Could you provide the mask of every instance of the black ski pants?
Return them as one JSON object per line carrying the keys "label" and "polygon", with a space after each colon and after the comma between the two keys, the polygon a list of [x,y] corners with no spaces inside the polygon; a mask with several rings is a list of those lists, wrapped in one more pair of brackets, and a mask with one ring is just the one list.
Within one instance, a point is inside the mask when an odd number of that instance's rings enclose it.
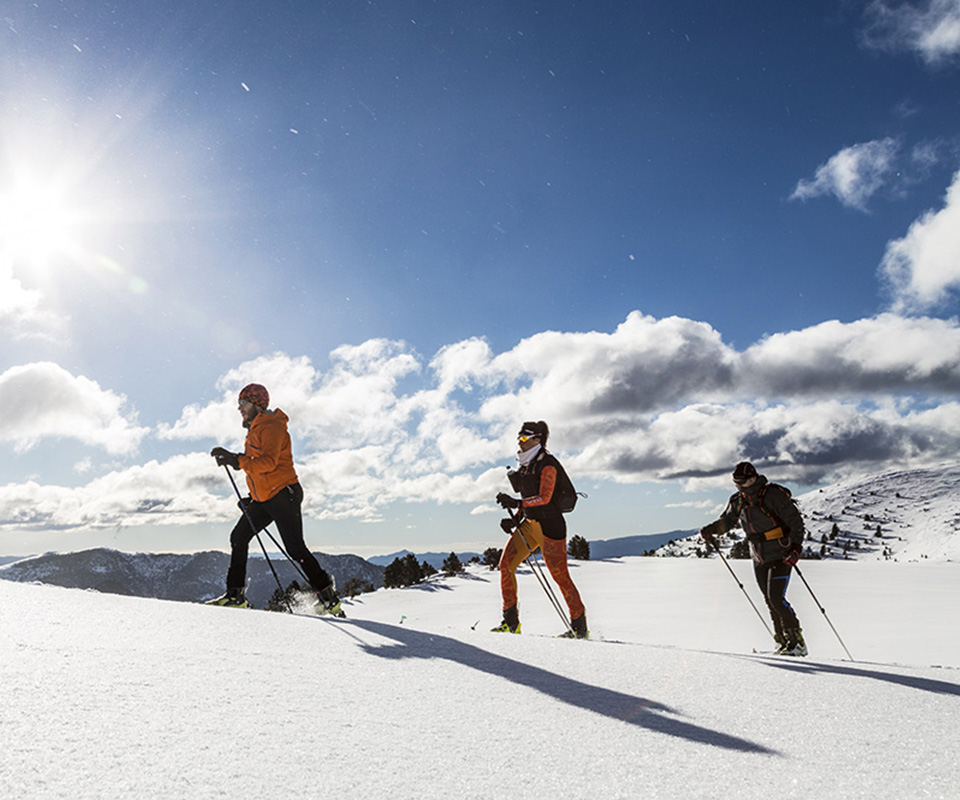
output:
{"label": "black ski pants", "polygon": [[323,570],[304,542],[301,509],[303,491],[300,483],[294,483],[283,489],[267,501],[259,502],[244,498],[245,510],[231,533],[231,560],[227,575],[226,584],[228,589],[240,589],[245,586],[248,551],[251,540],[271,522],[276,523],[284,548],[291,559],[300,564],[313,589],[318,592],[333,584],[329,574]]}
{"label": "black ski pants", "polygon": [[786,599],[786,592],[792,568],[781,560],[765,563],[754,563],[755,575],[768,607],[778,639],[782,640],[784,631],[796,629],[800,627],[798,619],[794,611]]}

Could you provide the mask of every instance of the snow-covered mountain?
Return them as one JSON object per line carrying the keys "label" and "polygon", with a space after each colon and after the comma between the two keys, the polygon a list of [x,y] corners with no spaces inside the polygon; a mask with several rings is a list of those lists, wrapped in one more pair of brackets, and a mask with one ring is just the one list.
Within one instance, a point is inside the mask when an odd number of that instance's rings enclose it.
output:
{"label": "snow-covered mountain", "polygon": [[[960,464],[952,463],[931,468],[893,471],[870,477],[847,481],[796,496],[807,530],[806,552],[810,555],[828,559],[914,561],[922,560],[960,561]],[[705,550],[698,533],[675,540],[658,549],[655,555],[664,557],[697,555]],[[737,530],[724,537],[727,549],[743,535]],[[776,475],[769,475],[771,481],[776,482]]]}
{"label": "snow-covered mountain", "polygon": [[[217,551],[207,551],[194,554],[131,554],[109,549],[101,548],[74,553],[49,554],[16,562],[0,569],[0,578],[21,582],[41,582],[71,588],[91,589],[102,592],[181,601],[201,601],[222,594],[229,560],[228,554]],[[316,553],[317,561],[334,579],[338,587],[343,588],[352,577],[371,584],[376,588],[382,587],[384,569],[353,555],[331,555]],[[264,608],[278,585],[264,559],[251,554],[248,563],[248,598],[258,608]],[[277,575],[284,587],[294,580],[303,581],[290,563],[280,555],[271,558]]]}

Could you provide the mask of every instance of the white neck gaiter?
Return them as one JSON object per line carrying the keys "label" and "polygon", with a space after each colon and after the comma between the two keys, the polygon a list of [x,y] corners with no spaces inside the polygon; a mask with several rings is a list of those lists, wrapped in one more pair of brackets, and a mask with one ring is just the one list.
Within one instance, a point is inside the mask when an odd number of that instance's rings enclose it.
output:
{"label": "white neck gaiter", "polygon": [[528,466],[535,458],[539,453],[542,445],[538,444],[526,451],[518,451],[517,456],[518,461],[521,466]]}

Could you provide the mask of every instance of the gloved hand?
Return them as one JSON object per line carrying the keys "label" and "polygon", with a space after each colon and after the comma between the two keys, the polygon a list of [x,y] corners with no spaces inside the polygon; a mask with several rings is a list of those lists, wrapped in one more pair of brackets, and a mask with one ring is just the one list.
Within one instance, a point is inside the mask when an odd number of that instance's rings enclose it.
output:
{"label": "gloved hand", "polygon": [[221,447],[216,447],[211,450],[210,455],[216,459],[218,466],[222,466],[227,465],[236,470],[240,469],[238,454],[233,453]]}
{"label": "gloved hand", "polygon": [[702,538],[709,542],[712,542],[714,536],[721,535],[725,532],[722,525],[721,521],[718,520],[705,526],[700,529],[700,534]]}
{"label": "gloved hand", "polygon": [[511,535],[514,529],[518,526],[516,521],[512,518],[505,518],[501,520],[500,525],[502,529],[506,534]]}
{"label": "gloved hand", "polygon": [[496,501],[503,509],[519,508],[522,501],[508,494],[501,492],[496,497]]}
{"label": "gloved hand", "polygon": [[243,511],[250,506],[252,502],[252,498],[248,495],[240,499],[237,504],[241,511]]}
{"label": "gloved hand", "polygon": [[797,563],[801,555],[802,549],[800,545],[795,543],[792,543],[783,559],[783,562],[790,567],[794,567]]}

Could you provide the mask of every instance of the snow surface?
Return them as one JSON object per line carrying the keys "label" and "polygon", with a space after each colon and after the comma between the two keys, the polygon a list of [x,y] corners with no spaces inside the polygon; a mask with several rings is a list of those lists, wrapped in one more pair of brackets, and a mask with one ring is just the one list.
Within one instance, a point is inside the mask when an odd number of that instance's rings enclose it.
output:
{"label": "snow surface", "polygon": [[[0,681],[4,694],[0,719],[0,795],[5,798],[261,798],[322,797],[405,798],[956,798],[960,781],[958,721],[960,717],[960,648],[955,617],[960,597],[960,565],[953,563],[803,562],[803,572],[856,660],[851,663],[806,588],[795,578],[788,593],[804,624],[811,657],[791,660],[751,653],[772,643],[735,581],[718,560],[628,558],[571,564],[586,604],[594,642],[556,640],[562,623],[527,568],[520,574],[523,636],[488,633],[499,620],[498,574],[474,565],[462,576],[366,595],[347,605],[348,620],[237,610],[0,581]],[[730,562],[755,603],[761,603],[747,562]]]}

